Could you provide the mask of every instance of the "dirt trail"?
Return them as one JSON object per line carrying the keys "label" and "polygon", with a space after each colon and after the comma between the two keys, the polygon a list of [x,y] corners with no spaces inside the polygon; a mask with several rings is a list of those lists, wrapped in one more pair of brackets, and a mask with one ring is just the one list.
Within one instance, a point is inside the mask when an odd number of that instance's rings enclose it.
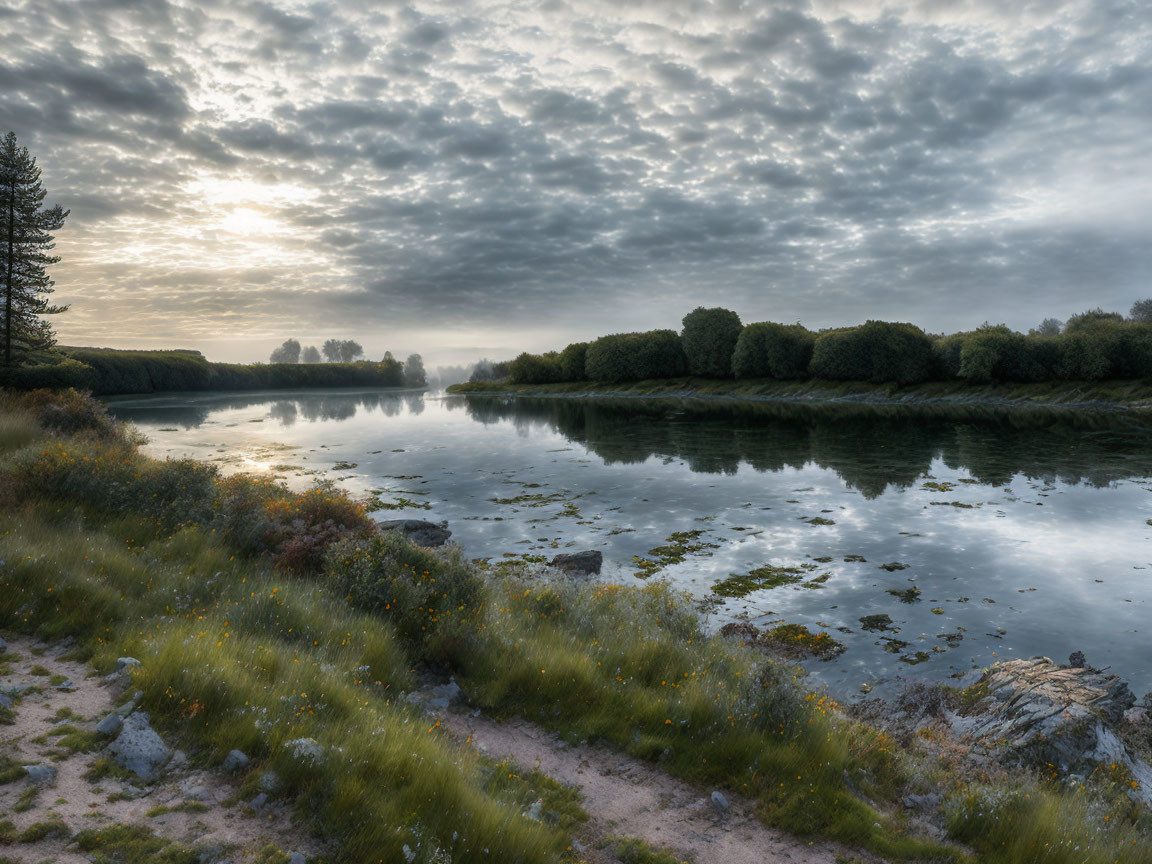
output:
{"label": "dirt trail", "polygon": [[616,860],[606,853],[592,848],[597,839],[610,836],[640,839],[653,846],[674,852],[678,857],[700,864],[837,864],[837,852],[850,860],[872,860],[871,856],[845,850],[824,842],[809,843],[766,827],[755,816],[754,803],[726,793],[728,809],[722,816],[710,799],[711,790],[703,790],[678,780],[650,765],[600,746],[572,746],[532,724],[522,721],[498,722],[462,712],[439,717],[444,727],[495,759],[509,758],[525,769],[534,768],[565,784],[578,787],[585,797],[582,805],[592,818],[585,833],[590,847],[581,856],[595,864]]}
{"label": "dirt trail", "polygon": [[[222,803],[235,793],[235,783],[216,772],[197,770],[186,764],[171,767],[152,785],[107,776],[95,782],[84,776],[102,755],[102,748],[52,761],[52,755],[64,755],[57,736],[47,735],[58,724],[57,713],[64,708],[79,716],[62,721],[84,731],[113,710],[113,692],[84,664],[59,659],[59,651],[31,640],[6,637],[9,651],[0,654],[0,667],[10,666],[8,673],[0,676],[0,694],[25,684],[43,689],[22,695],[16,707],[13,725],[0,725],[0,767],[5,756],[22,765],[38,764],[57,768],[56,780],[40,786],[32,808],[17,812],[20,799],[36,786],[26,777],[0,786],[0,822],[11,820],[18,834],[34,824],[59,819],[68,827],[68,836],[85,829],[119,825],[144,825],[161,837],[218,851],[238,863],[250,860],[267,845],[312,856],[322,851],[306,833],[291,823],[285,808],[274,804],[246,817],[247,806],[224,807]],[[19,862],[55,861],[59,864],[86,864],[90,860],[65,836],[53,836],[34,842],[0,846],[0,855]],[[191,800],[198,812],[173,812],[149,818],[147,812],[160,805],[176,806]],[[43,671],[68,678],[71,687],[57,690]]]}

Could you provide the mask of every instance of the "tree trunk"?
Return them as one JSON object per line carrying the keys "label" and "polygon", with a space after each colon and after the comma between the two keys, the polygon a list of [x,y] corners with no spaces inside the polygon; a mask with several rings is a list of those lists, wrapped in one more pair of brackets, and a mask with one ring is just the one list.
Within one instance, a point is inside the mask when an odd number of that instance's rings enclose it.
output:
{"label": "tree trunk", "polygon": [[13,294],[14,289],[13,280],[14,250],[14,215],[15,183],[10,184],[9,205],[8,241],[7,256],[7,279],[5,303],[4,363],[5,367],[10,367],[12,362]]}

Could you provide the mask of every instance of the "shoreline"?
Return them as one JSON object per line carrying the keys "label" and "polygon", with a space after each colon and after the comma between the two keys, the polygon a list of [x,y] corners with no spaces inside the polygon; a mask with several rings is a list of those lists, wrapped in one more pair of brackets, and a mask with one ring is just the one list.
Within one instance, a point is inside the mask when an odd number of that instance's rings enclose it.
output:
{"label": "shoreline", "polygon": [[577,399],[694,399],[729,403],[856,406],[882,408],[946,408],[1055,409],[1120,414],[1152,414],[1152,383],[1144,380],[1023,384],[968,385],[955,382],[936,382],[907,386],[861,382],[805,381],[798,382],[769,380],[742,381],[678,378],[611,384],[584,382],[538,385],[514,385],[507,382],[480,382],[451,385],[444,391],[450,395]]}

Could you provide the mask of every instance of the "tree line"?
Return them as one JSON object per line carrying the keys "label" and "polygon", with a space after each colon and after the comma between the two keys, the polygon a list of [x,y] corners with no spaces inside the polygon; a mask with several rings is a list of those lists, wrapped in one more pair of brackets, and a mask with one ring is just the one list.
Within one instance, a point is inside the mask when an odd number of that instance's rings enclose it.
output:
{"label": "tree line", "polygon": [[[318,351],[313,345],[303,348],[298,340],[290,338],[271,352],[269,363],[274,364],[317,364],[321,362],[321,351],[325,362],[346,364],[364,361],[365,353],[361,345],[354,340],[327,339]],[[413,353],[403,362],[396,360],[390,351],[386,351],[379,364],[388,368],[397,367],[400,382],[407,387],[426,387],[426,372],[421,354]]]}
{"label": "tree line", "polygon": [[929,334],[913,324],[870,320],[861,325],[813,331],[798,323],[757,322],[744,325],[737,313],[727,309],[698,307],[683,318],[681,332],[666,329],[609,335],[542,354],[522,353],[508,364],[506,377],[514,384],[538,384],[587,381],[609,383],[690,376],[717,379],[816,379],[903,384],[956,380],[978,383],[1152,378],[1152,298],[1135,302],[1128,315],[1095,308],[1062,322],[1050,317],[1024,335],[1003,325],[984,324],[974,330],[950,334]]}

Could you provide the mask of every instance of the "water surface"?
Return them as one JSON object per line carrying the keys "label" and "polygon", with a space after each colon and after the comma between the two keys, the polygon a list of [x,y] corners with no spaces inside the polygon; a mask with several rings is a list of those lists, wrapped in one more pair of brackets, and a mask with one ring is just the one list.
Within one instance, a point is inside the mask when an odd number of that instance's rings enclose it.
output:
{"label": "water surface", "polygon": [[[470,557],[499,560],[591,548],[604,551],[606,578],[628,583],[647,571],[715,604],[708,626],[743,617],[762,628],[786,621],[829,632],[847,648],[839,659],[804,664],[837,695],[848,698],[866,684],[882,692],[900,679],[946,680],[1000,659],[1045,654],[1060,660],[1076,649],[1127,678],[1137,694],[1152,690],[1152,643],[1148,642],[1152,564],[1152,434],[1128,421],[1057,412],[964,418],[906,411],[634,400],[528,400],[325,390],[300,394],[191,394],[112,400],[112,410],[149,436],[152,455],[190,456],[237,470],[281,476],[296,489],[327,477],[356,495],[373,495],[386,508],[377,517],[445,520]],[[799,581],[739,597],[717,598],[712,589],[719,581],[766,566],[795,568]],[[889,615],[892,629],[865,631],[861,617]]]}

